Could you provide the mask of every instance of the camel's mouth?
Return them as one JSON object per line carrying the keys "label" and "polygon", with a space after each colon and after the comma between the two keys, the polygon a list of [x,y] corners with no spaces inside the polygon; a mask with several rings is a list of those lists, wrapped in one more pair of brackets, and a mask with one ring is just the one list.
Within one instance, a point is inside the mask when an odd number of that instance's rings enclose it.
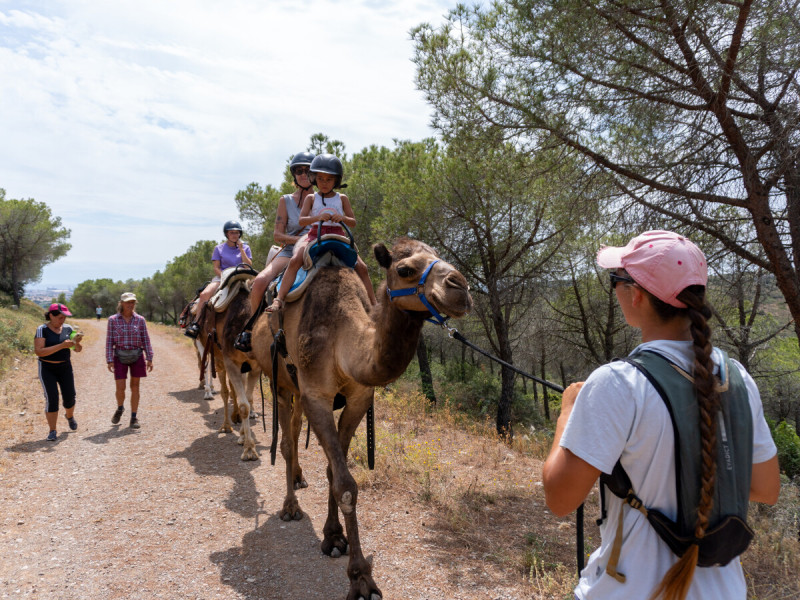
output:
{"label": "camel's mouth", "polygon": [[473,301],[469,291],[469,287],[466,280],[462,274],[456,270],[452,270],[439,282],[434,285],[431,293],[430,298],[435,308],[449,317],[458,318],[468,314],[472,309],[473,305]]}

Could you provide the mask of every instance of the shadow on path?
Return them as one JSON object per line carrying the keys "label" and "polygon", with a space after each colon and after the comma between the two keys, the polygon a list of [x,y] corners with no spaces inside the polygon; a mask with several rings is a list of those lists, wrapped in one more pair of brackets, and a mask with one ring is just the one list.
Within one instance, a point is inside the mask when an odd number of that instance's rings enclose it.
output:
{"label": "shadow on path", "polygon": [[63,434],[60,432],[56,442],[47,441],[46,439],[32,441],[22,442],[6,448],[4,449],[8,452],[33,453],[44,450],[46,451],[55,448],[60,442],[64,441]]}
{"label": "shadow on path", "polygon": [[260,526],[244,535],[241,546],[210,554],[210,560],[219,567],[223,583],[238,593],[239,597],[264,599],[287,598],[301,598],[305,600],[327,600],[346,597],[349,583],[346,571],[348,559],[347,555],[334,560],[320,551],[321,540],[316,534],[307,515],[300,521],[283,522],[276,512]]}
{"label": "shadow on path", "polygon": [[119,424],[121,425],[111,426],[109,430],[84,438],[85,440],[95,444],[108,444],[111,440],[126,437],[132,435],[137,435],[139,430],[132,429],[125,424]]}
{"label": "shadow on path", "polygon": [[[251,471],[259,466],[260,461],[244,461],[240,459],[242,447],[236,443],[237,434],[220,435],[214,432],[193,441],[188,447],[181,451],[165,456],[169,459],[186,459],[198,475],[207,476],[229,477],[233,479],[234,486],[225,502],[226,508],[248,518],[255,517],[258,511],[257,503],[259,494]],[[257,446],[259,454],[269,453],[268,448]]]}

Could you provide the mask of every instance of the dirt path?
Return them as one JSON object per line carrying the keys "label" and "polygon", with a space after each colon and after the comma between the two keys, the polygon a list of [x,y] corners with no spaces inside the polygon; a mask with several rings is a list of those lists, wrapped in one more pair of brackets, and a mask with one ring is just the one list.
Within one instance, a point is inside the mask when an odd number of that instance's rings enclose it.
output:
{"label": "dirt path", "polygon": [[[109,423],[115,406],[113,378],[104,365],[105,321],[77,321],[86,334],[83,353],[73,355],[78,395],[76,414],[80,429],[70,433],[61,412],[58,443],[47,443],[41,396],[34,361],[23,362],[3,393],[24,394],[28,402],[25,415],[4,415],[16,421],[13,429],[4,428],[0,461],[0,598],[95,599],[334,599],[346,597],[346,558],[330,559],[319,551],[327,494],[324,459],[315,440],[300,456],[309,487],[298,494],[307,518],[286,524],[277,517],[284,496],[284,467],[280,455],[274,468],[269,463],[270,434],[262,431],[260,418],[254,425],[261,461],[241,462],[235,436],[216,433],[221,423],[221,398],[204,402],[191,347],[162,328],[150,328],[155,355],[154,371],[141,383],[140,431],[127,428],[128,408],[120,426]],[[359,513],[363,547],[375,566],[374,575],[387,600],[532,598],[520,589],[520,579],[469,553],[428,526],[437,517],[410,496],[367,489],[359,493]]]}

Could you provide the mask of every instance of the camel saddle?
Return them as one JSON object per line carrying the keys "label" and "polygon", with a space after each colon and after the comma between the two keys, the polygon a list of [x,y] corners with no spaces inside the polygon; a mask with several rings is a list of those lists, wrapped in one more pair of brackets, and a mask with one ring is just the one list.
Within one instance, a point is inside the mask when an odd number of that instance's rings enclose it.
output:
{"label": "camel saddle", "polygon": [[213,306],[216,312],[223,312],[246,282],[253,279],[258,273],[250,266],[245,264],[241,264],[234,267],[229,267],[222,272],[220,286],[218,290],[211,299],[209,303]]}
{"label": "camel saddle", "polygon": [[[303,268],[299,269],[293,285],[286,298],[286,302],[293,302],[303,295],[313,279],[318,269],[330,265],[354,268],[358,258],[358,250],[348,237],[336,234],[327,234],[305,247],[303,259]],[[279,275],[269,287],[268,293],[275,295],[281,284],[283,275]]]}

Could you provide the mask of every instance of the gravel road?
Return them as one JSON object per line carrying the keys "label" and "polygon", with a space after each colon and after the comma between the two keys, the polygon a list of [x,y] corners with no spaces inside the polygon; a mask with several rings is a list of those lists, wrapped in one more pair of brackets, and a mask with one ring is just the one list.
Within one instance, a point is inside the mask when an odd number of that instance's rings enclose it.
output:
{"label": "gravel road", "polygon": [[[0,598],[93,599],[343,599],[347,593],[346,558],[331,559],[318,550],[326,511],[327,488],[324,457],[314,439],[308,450],[301,450],[301,463],[310,487],[298,493],[306,518],[286,524],[277,517],[284,495],[284,467],[280,455],[274,468],[269,462],[270,434],[262,431],[260,418],[254,425],[261,461],[242,462],[235,436],[216,433],[221,423],[221,398],[205,401],[201,390],[196,389],[197,370],[192,347],[163,327],[150,327],[155,356],[153,372],[141,382],[140,431],[127,428],[128,408],[120,426],[110,422],[115,405],[113,376],[105,369],[104,348],[106,321],[77,321],[86,334],[83,353],[73,353],[78,398],[75,416],[80,428],[71,433],[61,412],[58,442],[46,442],[42,395],[33,359],[22,362],[0,393],[23,394],[28,403],[24,414],[3,415],[14,424],[1,430],[3,452],[0,456],[0,557]],[[360,531],[365,552],[375,565],[374,575],[387,600],[533,598],[517,576],[499,571],[499,567],[470,554],[429,526],[437,516],[411,495],[367,488],[359,494]]]}

